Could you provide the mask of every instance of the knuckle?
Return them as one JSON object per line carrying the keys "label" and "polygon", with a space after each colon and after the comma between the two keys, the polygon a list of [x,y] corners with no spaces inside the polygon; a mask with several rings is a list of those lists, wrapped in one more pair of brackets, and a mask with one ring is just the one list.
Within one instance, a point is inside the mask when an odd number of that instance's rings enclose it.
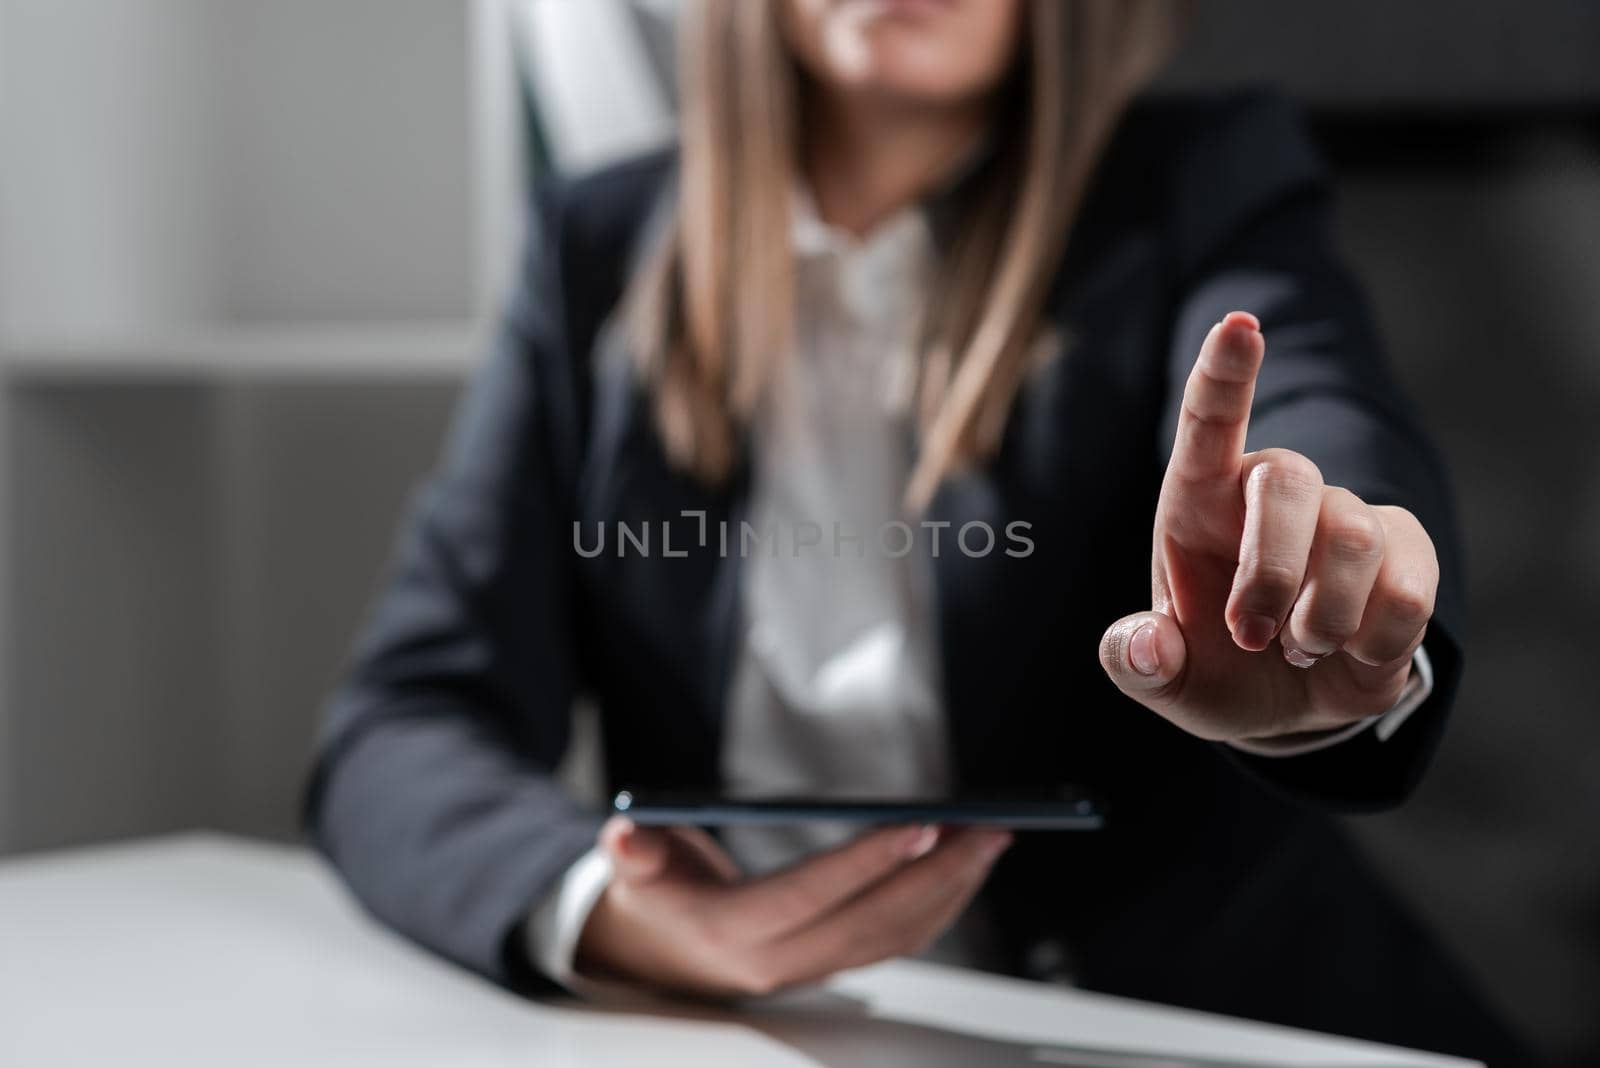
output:
{"label": "knuckle", "polygon": [[1373,505],[1372,510],[1382,518],[1386,525],[1397,531],[1411,531],[1426,538],[1427,534],[1420,521],[1411,511],[1401,506],[1393,505]]}
{"label": "knuckle", "polygon": [[1257,556],[1241,562],[1237,584],[1243,594],[1252,600],[1280,602],[1289,600],[1298,592],[1302,576],[1300,567],[1281,557]]}
{"label": "knuckle", "polygon": [[1210,373],[1203,363],[1198,362],[1187,381],[1182,403],[1184,413],[1191,421],[1202,424],[1221,423],[1229,425],[1237,421],[1239,409],[1248,405],[1250,383],[1226,381]]}
{"label": "knuckle", "polygon": [[1298,503],[1310,502],[1320,493],[1323,483],[1321,472],[1317,465],[1304,455],[1287,450],[1274,449],[1263,451],[1248,477],[1260,494]]}
{"label": "knuckle", "polygon": [[1359,626],[1359,620],[1353,613],[1330,607],[1317,607],[1307,613],[1302,630],[1309,640],[1310,652],[1330,651],[1342,645],[1355,634]]}
{"label": "knuckle", "polygon": [[1337,561],[1351,563],[1367,562],[1382,554],[1384,546],[1384,532],[1376,516],[1364,509],[1359,511],[1347,511],[1329,520],[1325,530],[1326,551]]}
{"label": "knuckle", "polygon": [[1436,547],[1430,535],[1417,517],[1406,508],[1389,505],[1379,505],[1371,509],[1379,518],[1386,531],[1387,540],[1405,548],[1408,563],[1417,569],[1418,574],[1427,584],[1437,583],[1439,567]]}
{"label": "knuckle", "polygon": [[1420,628],[1431,619],[1434,609],[1434,596],[1431,588],[1417,577],[1409,577],[1386,585],[1380,595],[1380,602],[1384,615],[1398,624]]}

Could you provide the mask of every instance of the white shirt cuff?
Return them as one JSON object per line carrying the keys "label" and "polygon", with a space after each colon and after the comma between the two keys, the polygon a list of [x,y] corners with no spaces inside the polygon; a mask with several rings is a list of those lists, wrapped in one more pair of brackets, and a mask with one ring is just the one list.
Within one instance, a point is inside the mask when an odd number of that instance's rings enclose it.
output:
{"label": "white shirt cuff", "polygon": [[1266,738],[1231,741],[1227,744],[1243,752],[1262,757],[1286,757],[1307,754],[1339,744],[1369,729],[1375,729],[1379,742],[1387,741],[1411,715],[1434,691],[1434,675],[1430,659],[1421,645],[1413,652],[1411,676],[1396,703],[1387,711],[1330,731],[1291,735],[1280,738]]}
{"label": "white shirt cuff", "polygon": [[539,973],[574,992],[579,992],[585,985],[574,969],[576,951],[580,935],[591,911],[611,880],[612,866],[609,857],[597,847],[582,856],[569,867],[560,880],[535,906],[526,925],[526,950],[529,960]]}

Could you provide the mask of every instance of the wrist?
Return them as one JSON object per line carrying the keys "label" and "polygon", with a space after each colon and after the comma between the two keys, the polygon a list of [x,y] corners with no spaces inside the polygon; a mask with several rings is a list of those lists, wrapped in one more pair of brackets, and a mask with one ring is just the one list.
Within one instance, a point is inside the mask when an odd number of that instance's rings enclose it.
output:
{"label": "wrist", "polygon": [[585,920],[574,945],[571,961],[572,974],[579,979],[591,981],[615,981],[621,978],[613,956],[608,950],[609,932],[614,929],[617,909],[615,886],[607,886],[595,901]]}
{"label": "wrist", "polygon": [[529,961],[539,973],[569,989],[575,989],[580,978],[575,963],[581,937],[593,912],[612,883],[612,864],[604,850],[595,847],[571,865],[556,884],[534,908],[527,923],[525,947]]}

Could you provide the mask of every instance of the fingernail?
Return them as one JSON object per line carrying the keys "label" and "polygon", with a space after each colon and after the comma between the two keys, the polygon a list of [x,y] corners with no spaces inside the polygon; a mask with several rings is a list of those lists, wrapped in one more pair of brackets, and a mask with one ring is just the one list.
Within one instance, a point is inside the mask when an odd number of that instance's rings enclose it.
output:
{"label": "fingernail", "polygon": [[1276,620],[1264,615],[1252,613],[1241,616],[1233,631],[1235,643],[1248,651],[1257,652],[1264,650],[1270,642],[1276,629]]}
{"label": "fingernail", "polygon": [[913,829],[908,833],[903,841],[901,851],[906,860],[914,860],[926,855],[936,846],[939,838],[939,828],[934,825],[927,825]]}
{"label": "fingernail", "polygon": [[1130,640],[1128,650],[1130,663],[1137,672],[1144,676],[1155,676],[1160,667],[1155,624],[1147,623],[1138,629]]}
{"label": "fingernail", "polygon": [[1223,324],[1231,322],[1242,324],[1258,332],[1260,331],[1260,323],[1256,316],[1250,313],[1242,311],[1233,311],[1224,317]]}
{"label": "fingernail", "polygon": [[1285,645],[1284,650],[1284,657],[1287,662],[1296,668],[1309,669],[1325,658],[1325,654],[1310,654],[1296,647]]}

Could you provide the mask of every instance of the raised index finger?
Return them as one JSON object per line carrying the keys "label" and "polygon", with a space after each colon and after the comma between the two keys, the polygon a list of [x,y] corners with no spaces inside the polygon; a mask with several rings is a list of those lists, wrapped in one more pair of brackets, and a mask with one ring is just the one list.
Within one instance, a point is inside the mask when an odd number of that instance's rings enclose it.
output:
{"label": "raised index finger", "polygon": [[1235,479],[1240,471],[1256,379],[1266,347],[1256,318],[1245,311],[1232,311],[1210,330],[1203,344],[1198,358],[1186,383],[1168,475],[1185,482]]}

